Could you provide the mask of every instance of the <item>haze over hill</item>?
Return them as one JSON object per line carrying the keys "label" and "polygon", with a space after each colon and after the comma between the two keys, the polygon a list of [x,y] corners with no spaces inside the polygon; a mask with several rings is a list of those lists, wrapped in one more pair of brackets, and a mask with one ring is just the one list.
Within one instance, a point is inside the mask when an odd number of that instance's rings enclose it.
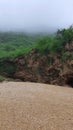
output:
{"label": "haze over hill", "polygon": [[55,1],[51,0],[19,0],[0,0],[0,31],[16,31],[33,32],[53,32],[57,30],[59,28],[65,28],[69,26],[73,23],[73,14],[72,16],[73,8],[73,0],[53,0]]}

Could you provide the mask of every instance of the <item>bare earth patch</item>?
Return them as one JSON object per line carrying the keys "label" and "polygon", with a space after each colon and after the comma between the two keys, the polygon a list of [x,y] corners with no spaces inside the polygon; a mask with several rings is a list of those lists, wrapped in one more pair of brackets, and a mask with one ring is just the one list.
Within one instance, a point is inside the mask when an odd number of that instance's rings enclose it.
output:
{"label": "bare earth patch", "polygon": [[0,130],[73,130],[73,88],[55,86],[42,84],[37,83],[17,82],[10,82],[6,83],[0,83]]}

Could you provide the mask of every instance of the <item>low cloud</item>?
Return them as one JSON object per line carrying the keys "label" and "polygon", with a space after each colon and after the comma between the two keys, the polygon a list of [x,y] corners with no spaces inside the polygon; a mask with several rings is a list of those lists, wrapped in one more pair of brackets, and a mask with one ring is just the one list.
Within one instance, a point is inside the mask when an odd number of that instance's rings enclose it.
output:
{"label": "low cloud", "polygon": [[33,32],[54,31],[58,29],[59,28],[67,27],[73,23],[73,14],[72,16],[73,10],[73,0],[9,0],[0,0],[0,30],[3,31],[22,31]]}

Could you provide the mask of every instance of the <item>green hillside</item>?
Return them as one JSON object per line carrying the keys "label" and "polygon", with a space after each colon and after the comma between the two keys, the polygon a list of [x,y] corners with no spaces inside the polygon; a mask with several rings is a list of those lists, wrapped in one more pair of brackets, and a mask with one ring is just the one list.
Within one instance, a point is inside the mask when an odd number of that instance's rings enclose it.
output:
{"label": "green hillside", "polygon": [[[47,54],[47,53],[58,54],[58,53],[62,56],[64,55],[65,58],[67,56],[68,50],[70,51],[73,52],[73,48],[69,48],[71,49],[69,50],[70,49],[65,50],[65,47],[68,42],[69,45],[72,44],[73,38],[73,28],[72,26],[67,29],[58,30],[55,34],[51,36],[49,35],[50,36],[38,35],[40,34],[36,35],[27,35],[23,33],[10,33],[12,32],[6,33],[0,33],[0,58],[2,58],[13,57],[13,58],[23,54],[27,54],[31,49],[32,51],[32,48],[34,48],[38,50],[38,52],[42,54],[42,53]],[[72,58],[73,60],[73,55]]]}
{"label": "green hillside", "polygon": [[34,44],[36,38],[33,36],[27,35],[23,33],[13,33],[9,32],[11,33],[0,33],[0,58],[13,57],[26,53],[28,53],[28,50],[29,52]]}

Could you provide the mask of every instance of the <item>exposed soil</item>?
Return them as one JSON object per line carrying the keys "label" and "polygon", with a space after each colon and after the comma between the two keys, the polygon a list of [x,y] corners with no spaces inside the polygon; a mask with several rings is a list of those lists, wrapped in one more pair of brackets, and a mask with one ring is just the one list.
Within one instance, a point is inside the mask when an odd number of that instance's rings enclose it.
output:
{"label": "exposed soil", "polygon": [[3,82],[5,83],[0,83],[0,130],[73,130],[73,88],[66,87],[62,87],[50,85],[36,83],[18,82]]}
{"label": "exposed soil", "polygon": [[[27,54],[26,54],[19,56],[14,59],[10,58],[2,60],[1,58],[0,63],[0,75],[4,76],[6,78],[10,78],[17,81],[32,82],[43,83],[50,84],[54,85],[65,86],[66,84],[72,87],[73,87],[73,42],[69,43],[67,43],[65,47],[64,45],[64,50],[65,52],[54,54],[50,52],[46,53],[42,53],[42,55],[37,49],[33,49]],[[68,47],[70,48],[67,48]]]}

